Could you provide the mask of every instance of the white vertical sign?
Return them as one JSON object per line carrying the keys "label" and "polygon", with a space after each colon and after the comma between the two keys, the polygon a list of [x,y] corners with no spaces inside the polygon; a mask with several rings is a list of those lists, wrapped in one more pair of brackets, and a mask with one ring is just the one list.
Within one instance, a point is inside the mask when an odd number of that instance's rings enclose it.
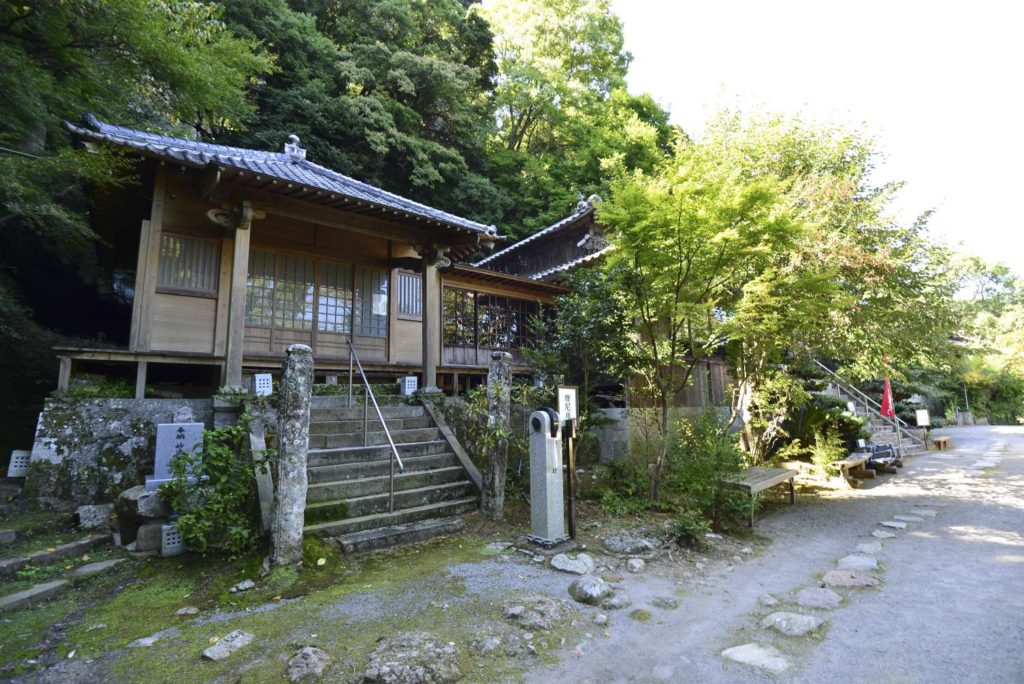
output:
{"label": "white vertical sign", "polygon": [[920,409],[916,411],[916,421],[918,426],[925,427],[930,427],[930,417],[928,409]]}
{"label": "white vertical sign", "polygon": [[559,386],[557,390],[558,396],[558,410],[560,421],[563,425],[568,420],[576,420],[578,416],[577,405],[577,388],[574,386]]}

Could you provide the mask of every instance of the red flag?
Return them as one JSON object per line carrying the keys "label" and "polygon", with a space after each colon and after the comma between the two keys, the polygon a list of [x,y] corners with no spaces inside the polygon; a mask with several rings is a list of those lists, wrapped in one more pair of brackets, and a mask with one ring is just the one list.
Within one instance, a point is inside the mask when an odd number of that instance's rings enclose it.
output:
{"label": "red flag", "polygon": [[890,418],[895,417],[895,410],[892,392],[888,376],[885,377],[883,395],[881,405],[881,413],[882,415]]}

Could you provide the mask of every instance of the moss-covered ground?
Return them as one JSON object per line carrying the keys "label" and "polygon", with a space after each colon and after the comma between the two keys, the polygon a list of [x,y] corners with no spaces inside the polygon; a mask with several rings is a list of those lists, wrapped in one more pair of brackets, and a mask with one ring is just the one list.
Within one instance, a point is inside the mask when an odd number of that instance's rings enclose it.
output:
{"label": "moss-covered ground", "polygon": [[[72,660],[93,661],[94,677],[119,681],[174,682],[244,677],[245,682],[282,681],[288,660],[301,645],[317,645],[332,654],[334,675],[346,679],[364,666],[379,637],[401,631],[425,631],[457,645],[467,681],[512,680],[533,656],[511,658],[480,655],[468,646],[473,637],[516,629],[501,617],[502,599],[510,597],[500,573],[517,571],[515,563],[497,562],[487,542],[508,537],[515,524],[496,525],[472,515],[465,534],[375,555],[348,557],[319,540],[307,540],[303,567],[280,568],[262,577],[262,555],[233,560],[187,556],[175,558],[131,558],[104,575],[95,577],[57,598],[13,613],[0,614],[0,676],[11,676]],[[203,649],[236,628],[256,635],[256,643],[219,664],[201,659]],[[449,569],[466,564],[486,564],[496,572],[492,590],[483,596],[467,592],[463,579]],[[552,634],[535,639],[541,660],[551,660],[562,638],[575,639],[576,629],[561,624]],[[164,632],[151,647],[129,648],[131,641]],[[254,579],[258,587],[240,594],[229,589],[243,579]],[[47,567],[48,577],[82,562],[78,558]],[[177,616],[176,611],[189,605],[199,609],[197,616]],[[124,553],[112,549],[90,554],[93,559]]]}

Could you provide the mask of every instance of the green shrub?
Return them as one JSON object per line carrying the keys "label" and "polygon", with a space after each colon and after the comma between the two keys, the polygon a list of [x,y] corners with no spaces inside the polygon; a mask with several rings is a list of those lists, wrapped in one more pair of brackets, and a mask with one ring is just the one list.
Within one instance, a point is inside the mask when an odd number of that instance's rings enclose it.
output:
{"label": "green shrub", "polygon": [[607,515],[622,517],[633,515],[640,515],[646,512],[650,507],[650,500],[645,497],[628,497],[610,489],[606,489],[602,492],[600,501],[602,509]]}
{"label": "green shrub", "polygon": [[662,480],[662,501],[677,510],[691,511],[709,522],[717,529],[742,518],[749,510],[749,502],[743,493],[725,484],[724,480],[740,472],[744,467],[744,456],[721,416],[713,411],[708,411],[695,419],[681,421],[678,427],[678,437],[671,446],[666,470]]}
{"label": "green shrub", "polygon": [[680,544],[700,549],[706,545],[706,535],[712,531],[711,525],[701,514],[685,509],[680,509],[672,523],[671,534]]}
{"label": "green shrub", "polygon": [[177,455],[169,465],[174,480],[161,486],[160,494],[180,516],[175,524],[187,547],[202,554],[212,552],[238,556],[253,550],[260,541],[260,515],[254,468],[267,469],[266,459],[255,464],[247,448],[249,417],[244,415],[238,425],[204,431],[204,448],[198,453]]}
{"label": "green shrub", "polygon": [[811,450],[811,460],[817,467],[824,471],[828,465],[834,462],[845,458],[848,452],[842,438],[835,430],[830,430],[823,434],[819,431],[815,433],[815,442],[814,446]]}

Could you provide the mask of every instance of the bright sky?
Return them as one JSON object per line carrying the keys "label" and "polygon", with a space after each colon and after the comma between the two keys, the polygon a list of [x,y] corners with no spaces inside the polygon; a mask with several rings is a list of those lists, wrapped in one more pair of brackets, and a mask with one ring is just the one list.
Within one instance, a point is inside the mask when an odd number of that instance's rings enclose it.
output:
{"label": "bright sky", "polygon": [[680,2],[661,0],[613,0],[614,9],[624,22],[627,49],[634,55],[629,78],[631,91],[651,93],[689,134],[699,134],[708,114],[723,107],[796,114],[808,119],[860,128],[877,137],[886,159],[877,180],[905,180],[897,207],[900,217],[908,222],[927,209],[935,209],[930,225],[934,234],[988,260],[1005,262],[1024,276],[1024,214],[1016,205],[1024,190],[1024,6],[1019,0],[964,0],[960,2],[902,0],[843,2],[824,0],[715,0]]}

